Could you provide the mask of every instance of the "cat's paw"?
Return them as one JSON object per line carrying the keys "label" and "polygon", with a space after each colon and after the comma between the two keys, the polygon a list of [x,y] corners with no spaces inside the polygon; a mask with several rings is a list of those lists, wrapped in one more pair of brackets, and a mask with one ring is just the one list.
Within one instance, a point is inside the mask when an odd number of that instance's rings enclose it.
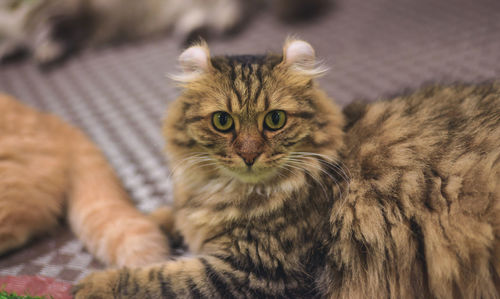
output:
{"label": "cat's paw", "polygon": [[64,54],[66,53],[67,49],[62,43],[50,40],[47,40],[40,43],[33,51],[33,56],[36,62],[40,65],[48,66],[52,64],[56,63],[64,58]]}
{"label": "cat's paw", "polygon": [[86,299],[90,298],[97,299],[102,299],[113,298],[117,297],[120,290],[120,284],[119,280],[120,274],[120,270],[107,270],[93,273],[87,276],[83,279],[78,282],[72,289],[73,294],[75,299]]}

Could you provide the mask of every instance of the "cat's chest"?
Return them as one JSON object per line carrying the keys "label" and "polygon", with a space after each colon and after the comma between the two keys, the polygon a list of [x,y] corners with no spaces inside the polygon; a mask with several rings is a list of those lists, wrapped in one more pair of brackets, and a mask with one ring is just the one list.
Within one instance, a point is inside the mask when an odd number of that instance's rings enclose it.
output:
{"label": "cat's chest", "polygon": [[[220,236],[229,231],[236,223],[256,222],[252,219],[262,219],[266,215],[274,213],[279,213],[283,208],[284,203],[287,201],[285,193],[273,194],[259,190],[259,192],[253,192],[241,189],[221,190],[217,192],[182,192],[179,187],[176,196],[176,204],[175,221],[176,227],[183,236],[185,241],[189,248],[193,253],[206,252],[224,244],[216,244],[212,241],[215,236]],[[265,228],[268,224],[266,222],[259,221],[259,228]]]}
{"label": "cat's chest", "polygon": [[[206,195],[201,194],[195,195],[190,194],[188,203],[179,198],[175,213],[175,223],[176,227],[182,235],[191,252],[194,253],[208,252],[212,246],[206,241],[217,235],[223,233],[232,222],[243,217],[241,210],[235,207],[221,205],[210,203],[211,200],[217,202],[217,198],[206,198]],[[219,199],[226,196],[218,195]]]}
{"label": "cat's chest", "polygon": [[200,253],[204,251],[205,243],[212,235],[220,233],[223,229],[223,224],[217,219],[219,215],[214,215],[213,211],[202,209],[193,210],[193,209],[184,208],[177,211],[176,216],[176,226],[182,235],[191,252],[194,253]]}

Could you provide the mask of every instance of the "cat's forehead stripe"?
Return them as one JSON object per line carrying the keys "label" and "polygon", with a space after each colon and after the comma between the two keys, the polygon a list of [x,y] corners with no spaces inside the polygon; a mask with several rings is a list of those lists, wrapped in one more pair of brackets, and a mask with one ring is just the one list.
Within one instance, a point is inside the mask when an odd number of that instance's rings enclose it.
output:
{"label": "cat's forehead stripe", "polygon": [[242,97],[240,92],[236,86],[236,82],[235,82],[237,78],[236,69],[236,63],[235,65],[234,61],[231,60],[229,61],[230,71],[230,77],[231,81],[230,82],[232,90],[235,95],[238,102],[239,107],[241,107],[243,106]]}
{"label": "cat's forehead stripe", "polygon": [[227,110],[231,112],[236,109],[250,108],[250,106],[261,106],[266,111],[270,106],[269,96],[265,90],[265,78],[273,68],[281,62],[283,56],[273,55],[237,55],[233,56],[220,56],[212,58],[211,62],[215,70],[228,78],[231,96],[228,96],[225,103]]}
{"label": "cat's forehead stripe", "polygon": [[265,55],[228,55],[230,56],[225,56],[226,59],[234,64],[245,65],[250,65],[252,64],[257,65],[261,65],[266,63],[268,57]]}

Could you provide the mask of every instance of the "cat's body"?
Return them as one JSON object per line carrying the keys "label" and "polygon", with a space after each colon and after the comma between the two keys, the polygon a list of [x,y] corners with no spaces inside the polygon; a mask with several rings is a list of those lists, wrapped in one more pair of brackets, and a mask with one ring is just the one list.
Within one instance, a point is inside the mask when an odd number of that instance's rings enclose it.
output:
{"label": "cat's body", "polygon": [[185,74],[177,77],[185,89],[181,96],[170,108],[164,129],[169,159],[174,167],[175,201],[173,212],[166,211],[165,217],[172,234],[177,230],[182,234],[194,256],[137,269],[113,270],[92,274],[75,288],[76,299],[98,294],[105,298],[238,297],[417,298],[500,298],[500,85],[436,87],[423,90],[409,96],[367,105],[359,104],[347,108],[344,115],[311,80],[323,70],[314,66],[314,50],[304,41],[290,41],[285,46],[283,55],[220,57],[210,58],[204,45],[189,48],[179,58]]}
{"label": "cat's body", "polygon": [[167,256],[168,248],[165,238],[156,225],[134,208],[111,168],[99,150],[83,133],[54,116],[36,111],[7,96],[0,95],[0,255],[23,245],[35,236],[48,232],[58,224],[61,219],[66,218],[73,230],[95,256],[109,264],[121,266],[138,266],[163,260]]}
{"label": "cat's body", "polygon": [[500,84],[486,84],[478,86],[455,86],[426,88],[410,95],[357,108],[359,118],[346,129],[345,142],[342,161],[349,170],[351,179],[345,198],[334,201],[330,220],[332,241],[329,254],[328,270],[325,274],[330,296],[349,298],[365,297],[380,298],[391,296],[397,298],[419,297],[424,298],[498,298],[500,289],[500,129]]}
{"label": "cat's body", "polygon": [[0,5],[0,61],[23,51],[32,53],[36,62],[41,65],[48,65],[63,59],[76,50],[86,47],[95,47],[114,43],[161,35],[173,31],[187,41],[209,35],[219,36],[237,31],[240,26],[257,11],[269,6],[276,14],[289,21],[313,16],[328,7],[329,0],[254,0],[248,1],[240,0],[63,0],[1,0]]}
{"label": "cat's body", "polygon": [[7,0],[0,5],[0,57],[9,55],[20,49],[26,49],[33,52],[35,60],[41,64],[53,63],[78,48],[100,46],[107,43],[154,36],[174,29],[179,35],[186,36],[195,31],[200,30],[212,31],[218,34],[231,30],[241,22],[244,17],[245,2],[238,0],[148,0],[143,1],[125,0]]}

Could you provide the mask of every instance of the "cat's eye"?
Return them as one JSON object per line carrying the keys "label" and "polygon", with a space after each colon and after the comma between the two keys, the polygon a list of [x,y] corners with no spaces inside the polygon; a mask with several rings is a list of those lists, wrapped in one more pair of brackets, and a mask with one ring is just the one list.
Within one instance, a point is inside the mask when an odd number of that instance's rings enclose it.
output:
{"label": "cat's eye", "polygon": [[212,118],[212,122],[215,129],[221,132],[226,132],[232,129],[234,123],[233,119],[229,113],[221,111],[218,111],[213,114]]}
{"label": "cat's eye", "polygon": [[284,111],[280,110],[273,110],[268,113],[265,117],[264,122],[266,129],[273,130],[278,130],[282,128],[285,125],[286,121],[286,114]]}

